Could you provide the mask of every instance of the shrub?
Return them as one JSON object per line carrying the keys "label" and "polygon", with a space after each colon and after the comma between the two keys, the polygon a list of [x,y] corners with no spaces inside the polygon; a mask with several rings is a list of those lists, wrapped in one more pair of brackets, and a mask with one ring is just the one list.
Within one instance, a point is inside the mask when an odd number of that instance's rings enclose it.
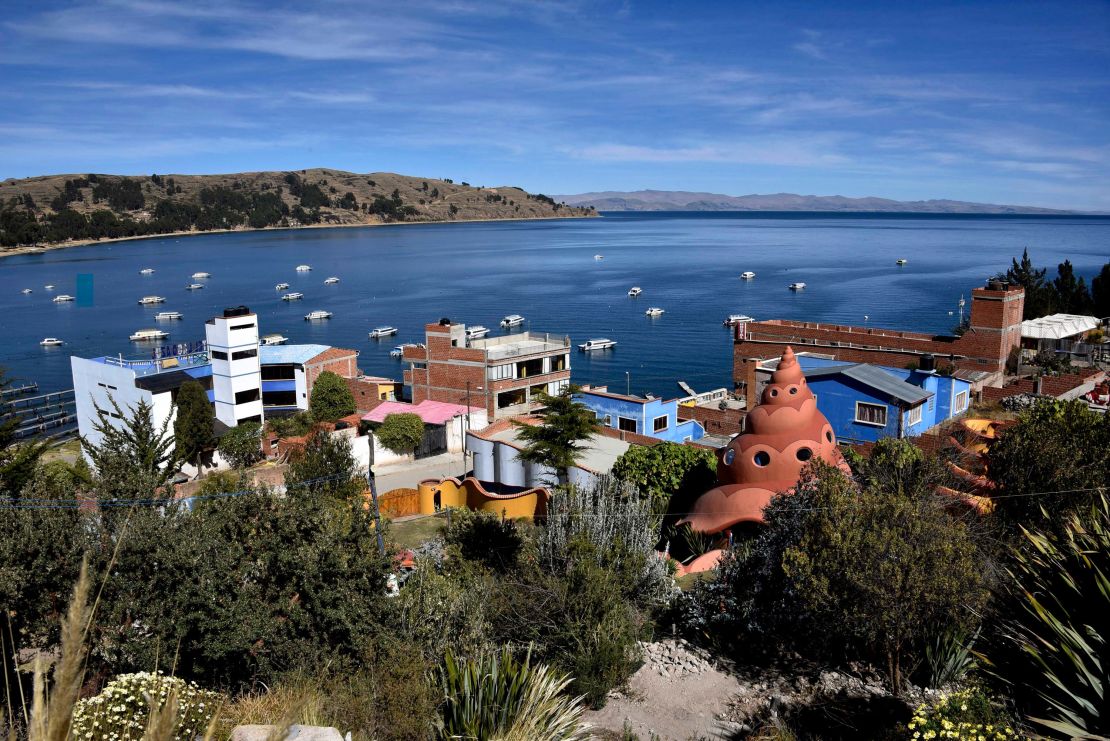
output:
{"label": "shrub", "polygon": [[446,530],[445,539],[448,544],[457,547],[462,557],[469,561],[477,561],[496,571],[505,572],[512,570],[516,565],[519,554],[524,544],[524,537],[521,531],[523,525],[512,519],[503,519],[494,513],[455,509],[452,514],[451,527]]}
{"label": "shrub", "polygon": [[491,641],[489,620],[487,615],[490,587],[484,575],[468,569],[461,569],[448,575],[437,570],[430,556],[417,559],[415,571],[404,581],[397,598],[391,601],[395,617],[390,623],[395,625],[398,635],[420,647],[428,659],[437,660],[449,651],[462,655],[476,655],[488,647]]}
{"label": "shrub", "polygon": [[261,443],[261,427],[258,423],[250,422],[244,422],[231,429],[220,439],[217,447],[220,454],[235,468],[246,468],[258,462],[262,458]]}
{"label": "shrub", "polygon": [[530,653],[521,661],[515,660],[508,648],[503,648],[499,654],[488,654],[471,660],[460,660],[449,652],[438,677],[443,696],[439,737],[445,739],[460,738],[547,741],[575,741],[589,738],[587,726],[581,722],[582,698],[568,698],[562,695],[570,681],[544,665],[532,666]]}
{"label": "shrub", "polygon": [[273,433],[281,437],[288,437],[303,436],[311,430],[314,423],[311,415],[306,412],[299,412],[293,415],[285,417],[267,417],[266,422],[267,428]]}
{"label": "shrub", "polygon": [[942,696],[932,703],[919,705],[907,727],[906,739],[956,739],[962,741],[1009,741],[1026,737],[1015,731],[1009,718],[993,706],[989,698],[981,689],[971,688]]}
{"label": "shrub", "polygon": [[223,699],[220,694],[199,689],[196,684],[157,673],[144,672],[119,676],[109,682],[97,696],[78,702],[73,713],[72,737],[76,739],[112,739],[116,741],[138,741],[144,738],[153,711],[172,711],[174,715],[172,738],[191,741],[206,732]]}
{"label": "shrub", "polygon": [[357,407],[352,393],[343,378],[330,371],[323,371],[316,379],[312,386],[309,404],[309,409],[314,420],[318,422],[331,422],[354,413]]}
{"label": "shrub", "polygon": [[716,480],[716,454],[711,450],[673,443],[663,443],[652,446],[633,445],[617,459],[612,468],[612,477],[638,488],[640,492],[651,499],[654,511],[659,514],[666,512],[672,499],[684,503],[691,497],[710,489]]}
{"label": "shrub", "polygon": [[422,442],[425,430],[424,422],[417,414],[411,413],[388,414],[381,424],[374,430],[374,434],[384,447],[398,454],[405,454],[412,453]]}

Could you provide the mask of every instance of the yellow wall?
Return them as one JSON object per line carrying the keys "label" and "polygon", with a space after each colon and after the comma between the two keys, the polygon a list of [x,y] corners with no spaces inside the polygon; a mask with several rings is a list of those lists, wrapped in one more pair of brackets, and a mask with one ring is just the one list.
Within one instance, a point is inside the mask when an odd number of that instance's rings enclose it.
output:
{"label": "yellow wall", "polygon": [[498,495],[487,492],[476,479],[468,477],[461,482],[453,477],[440,480],[425,480],[418,485],[420,514],[434,514],[436,510],[436,494],[440,508],[451,507],[467,508],[473,510],[490,512],[513,519],[522,518],[531,520],[545,515],[549,492],[543,486],[511,495]]}

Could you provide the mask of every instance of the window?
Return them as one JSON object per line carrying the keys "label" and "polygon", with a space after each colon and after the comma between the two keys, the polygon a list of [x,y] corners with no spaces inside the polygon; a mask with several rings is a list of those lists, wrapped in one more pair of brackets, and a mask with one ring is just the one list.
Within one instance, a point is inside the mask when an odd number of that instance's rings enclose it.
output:
{"label": "window", "polygon": [[659,432],[668,429],[668,418],[665,414],[664,416],[656,417],[653,420],[653,432]]}
{"label": "window", "polygon": [[765,467],[770,464],[771,459],[769,453],[765,451],[758,451],[753,457],[753,461],[757,467]]}
{"label": "window", "polygon": [[261,367],[261,380],[295,380],[295,366],[291,365],[265,365]]}
{"label": "window", "polygon": [[511,364],[492,366],[488,368],[487,376],[489,380],[493,381],[498,380],[504,380],[513,378],[513,365]]}
{"label": "window", "polygon": [[735,449],[729,447],[725,452],[723,457],[723,461],[725,465],[732,465],[735,458]]}
{"label": "window", "polygon": [[250,422],[257,423],[261,423],[261,415],[253,415],[253,416],[237,420],[237,425],[239,425]]}
{"label": "window", "polygon": [[918,424],[922,421],[923,413],[923,405],[919,405],[908,410],[906,420],[907,426],[912,426]]}
{"label": "window", "polygon": [[956,394],[954,406],[954,411],[959,412],[965,410],[968,405],[968,391],[961,391]]}
{"label": "window", "polygon": [[228,356],[226,352],[217,350],[210,350],[210,356],[212,359],[227,360]]}
{"label": "window", "polygon": [[427,362],[412,362],[411,367],[412,370],[427,370]]}
{"label": "window", "polygon": [[117,390],[117,387],[104,383],[98,383],[98,386],[111,390]]}
{"label": "window", "polygon": [[297,402],[297,396],[295,391],[278,391],[274,392],[265,392],[262,397],[264,406],[296,406]]}
{"label": "window", "polygon": [[604,426],[608,427],[612,427],[612,415],[606,414],[604,417]]}
{"label": "window", "polygon": [[252,323],[248,324],[244,324],[231,326],[230,329],[233,330],[251,329],[255,327],[255,324]]}
{"label": "window", "polygon": [[635,419],[622,417],[618,417],[618,429],[627,432],[637,432],[637,424]]}
{"label": "window", "polygon": [[257,357],[258,353],[257,348],[252,348],[244,350],[237,351],[232,354],[232,360],[239,360]]}
{"label": "window", "polygon": [[260,396],[260,391],[256,388],[254,389],[249,389],[235,393],[235,403],[240,404],[247,403],[259,400]]}
{"label": "window", "polygon": [[860,423],[878,426],[885,427],[887,423],[887,406],[863,402],[856,402],[856,408],[855,421]]}

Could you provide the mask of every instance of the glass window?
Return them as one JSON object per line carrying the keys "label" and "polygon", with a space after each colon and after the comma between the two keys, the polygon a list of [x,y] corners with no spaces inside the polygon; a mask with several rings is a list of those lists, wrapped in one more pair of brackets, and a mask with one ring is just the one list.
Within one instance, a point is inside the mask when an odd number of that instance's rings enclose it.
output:
{"label": "glass window", "polygon": [[255,324],[251,323],[247,324],[244,324],[231,326],[230,329],[233,330],[251,329],[255,327]]}
{"label": "glass window", "polygon": [[260,393],[259,389],[249,389],[235,393],[235,404],[241,404],[256,401],[260,399]]}
{"label": "glass window", "polygon": [[257,357],[258,353],[257,348],[252,348],[244,350],[237,351],[232,354],[232,360],[239,360]]}
{"label": "glass window", "polygon": [[216,359],[223,360],[227,360],[228,356],[226,352],[217,350],[210,350],[210,354],[211,358]]}
{"label": "glass window", "polygon": [[911,426],[921,423],[923,416],[923,405],[919,405],[912,408],[907,412],[907,426]]}
{"label": "glass window", "polygon": [[262,380],[291,380],[295,379],[295,366],[291,365],[263,365],[260,370]]}
{"label": "glass window", "polygon": [[855,421],[860,423],[885,427],[887,423],[887,407],[883,405],[861,402],[856,402],[856,408]]}
{"label": "glass window", "polygon": [[618,428],[623,431],[632,432],[637,432],[637,427],[636,420],[631,418],[618,417]]}
{"label": "glass window", "polygon": [[668,425],[668,417],[664,415],[653,419],[653,428],[654,432],[659,432],[667,429]]}
{"label": "glass window", "polygon": [[962,391],[957,393],[955,399],[954,411],[957,412],[965,410],[968,405],[968,391]]}

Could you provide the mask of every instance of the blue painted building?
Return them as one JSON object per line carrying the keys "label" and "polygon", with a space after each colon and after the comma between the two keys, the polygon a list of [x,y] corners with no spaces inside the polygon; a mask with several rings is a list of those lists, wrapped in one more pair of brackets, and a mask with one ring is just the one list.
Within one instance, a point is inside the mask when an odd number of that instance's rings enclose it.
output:
{"label": "blue painted building", "polygon": [[[860,363],[855,364],[801,354],[797,357],[820,410],[829,421],[838,439],[846,443],[874,441],[884,437],[906,438],[916,436],[968,409],[970,398],[970,382],[929,372],[888,367]],[[763,365],[762,370],[774,367],[772,363]]]}
{"label": "blue painted building", "polygon": [[698,440],[705,435],[703,427],[694,420],[678,420],[678,399],[668,400],[610,393],[606,387],[586,387],[574,398],[596,413],[599,424],[617,430],[635,433],[677,443]]}

